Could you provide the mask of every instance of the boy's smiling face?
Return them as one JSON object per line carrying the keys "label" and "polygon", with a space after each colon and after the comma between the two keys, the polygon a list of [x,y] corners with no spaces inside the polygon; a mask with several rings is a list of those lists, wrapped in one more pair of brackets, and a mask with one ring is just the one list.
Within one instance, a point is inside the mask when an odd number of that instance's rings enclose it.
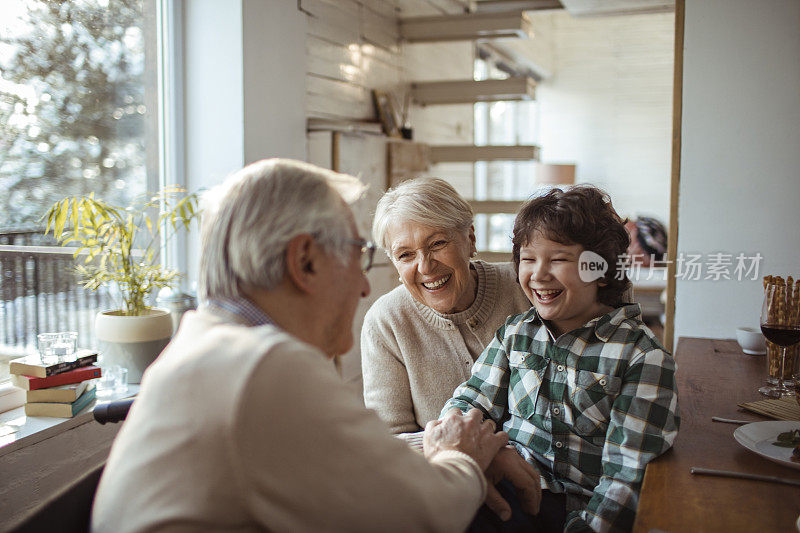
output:
{"label": "boy's smiling face", "polygon": [[590,320],[606,313],[612,308],[600,302],[597,297],[601,281],[583,282],[579,275],[579,256],[584,250],[583,246],[577,244],[567,245],[550,240],[539,231],[535,231],[528,242],[520,248],[520,259],[518,280],[528,298],[535,307],[540,317],[551,324],[557,336],[582,326]]}

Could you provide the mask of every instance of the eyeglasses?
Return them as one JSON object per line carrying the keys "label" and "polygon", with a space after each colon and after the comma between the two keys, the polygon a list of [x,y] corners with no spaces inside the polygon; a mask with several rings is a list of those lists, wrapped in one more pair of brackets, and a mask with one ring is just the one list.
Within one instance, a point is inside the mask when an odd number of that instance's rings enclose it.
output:
{"label": "eyeglasses", "polygon": [[348,239],[347,242],[360,247],[361,256],[360,257],[360,264],[362,272],[367,273],[373,265],[374,255],[377,247],[375,243],[362,239]]}

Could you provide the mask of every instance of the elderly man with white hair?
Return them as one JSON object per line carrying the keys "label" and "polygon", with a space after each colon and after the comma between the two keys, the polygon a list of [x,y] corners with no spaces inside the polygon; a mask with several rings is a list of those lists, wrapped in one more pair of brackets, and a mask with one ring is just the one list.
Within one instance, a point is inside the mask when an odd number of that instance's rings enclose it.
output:
{"label": "elderly man with white hair", "polygon": [[144,375],[141,391],[113,446],[96,497],[92,519],[93,531],[211,530],[332,531],[456,531],[465,529],[486,495],[484,470],[508,438],[476,411],[428,424],[422,455],[400,440],[341,383],[330,358],[352,347],[352,321],[359,299],[370,292],[365,272],[370,268],[374,246],[360,238],[346,201],[359,195],[363,186],[353,178],[289,160],[265,160],[246,167],[213,192],[217,204],[205,211],[200,267],[201,309],[185,316],[173,341]]}

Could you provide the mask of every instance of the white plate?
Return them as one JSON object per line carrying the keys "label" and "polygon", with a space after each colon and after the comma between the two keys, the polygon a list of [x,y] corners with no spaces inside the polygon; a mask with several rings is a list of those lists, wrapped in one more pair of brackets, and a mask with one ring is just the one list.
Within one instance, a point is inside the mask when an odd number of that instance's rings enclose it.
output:
{"label": "white plate", "polygon": [[743,446],[749,450],[767,459],[800,470],[800,462],[791,461],[793,448],[776,446],[771,443],[776,441],[779,433],[800,429],[800,421],[768,421],[747,424],[738,428],[734,432],[734,438]]}

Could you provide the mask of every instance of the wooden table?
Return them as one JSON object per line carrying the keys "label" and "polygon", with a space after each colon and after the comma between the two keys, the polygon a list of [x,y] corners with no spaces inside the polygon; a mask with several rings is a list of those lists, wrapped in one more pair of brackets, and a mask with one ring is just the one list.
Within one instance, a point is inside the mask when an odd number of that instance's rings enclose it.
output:
{"label": "wooden table", "polygon": [[673,449],[649,464],[646,471],[634,531],[643,532],[658,530],[673,532],[795,532],[795,522],[800,514],[800,488],[776,483],[695,475],[689,474],[692,466],[776,476],[800,480],[800,471],[767,460],[745,449],[734,440],[733,432],[738,426],[731,424],[711,422],[712,416],[743,420],[761,421],[770,419],[737,408],[738,403],[763,399],[756,390],[762,385],[766,372],[766,363],[763,356],[744,355],[735,341],[692,338],[680,338],[676,352],[678,390],[681,421],[679,433]]}

